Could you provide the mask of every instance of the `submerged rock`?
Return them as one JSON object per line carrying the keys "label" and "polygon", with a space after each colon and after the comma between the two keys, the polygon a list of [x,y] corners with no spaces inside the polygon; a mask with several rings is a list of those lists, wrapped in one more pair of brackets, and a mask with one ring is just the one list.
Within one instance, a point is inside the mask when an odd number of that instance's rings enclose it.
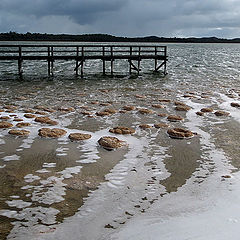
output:
{"label": "submerged rock", "polygon": [[141,128],[144,129],[152,128],[153,127],[147,124],[142,124],[138,126]]}
{"label": "submerged rock", "polygon": [[170,103],[172,101],[169,99],[158,99],[158,101],[166,103]]}
{"label": "submerged rock", "polygon": [[33,114],[28,113],[23,115],[25,116],[23,117],[29,118],[33,118],[37,117]]}
{"label": "submerged rock", "polygon": [[131,105],[127,105],[123,107],[123,110],[128,111],[136,110],[135,109],[135,107]]}
{"label": "submerged rock", "polygon": [[158,109],[163,108],[164,108],[164,106],[160,104],[152,104],[152,107],[156,108],[160,108]]}
{"label": "submerged rock", "polygon": [[143,108],[142,108],[138,110],[139,113],[144,114],[151,114],[155,112],[149,109]]}
{"label": "submerged rock", "polygon": [[132,128],[119,126],[114,128],[109,130],[109,132],[119,134],[131,134],[135,133],[135,130]]}
{"label": "submerged rock", "polygon": [[163,123],[158,123],[154,124],[154,127],[157,128],[166,128],[171,127],[167,124]]}
{"label": "submerged rock", "polygon": [[199,111],[206,113],[204,112],[213,112],[213,109],[211,108],[203,108]]}
{"label": "submerged rock", "polygon": [[103,137],[101,137],[98,141],[99,145],[108,150],[111,150],[122,147],[122,146],[126,145],[126,142],[122,141],[115,137],[105,136]]}
{"label": "submerged rock", "polygon": [[180,116],[176,115],[169,115],[167,118],[168,121],[174,122],[178,121],[182,121],[184,119]]}
{"label": "submerged rock", "polygon": [[35,110],[31,109],[24,109],[23,112],[28,113],[35,113]]}
{"label": "submerged rock", "polygon": [[24,120],[19,118],[18,118],[14,118],[13,121],[15,121],[20,122]]}
{"label": "submerged rock", "polygon": [[104,109],[103,112],[107,112],[111,114],[117,113],[117,110],[116,110],[112,108],[106,108],[108,109]]}
{"label": "submerged rock", "polygon": [[141,99],[145,99],[147,97],[143,95],[137,95],[139,94],[135,95],[136,98]]}
{"label": "submerged rock", "polygon": [[205,115],[204,114],[204,112],[201,112],[199,111],[195,113],[198,115],[201,116]]}
{"label": "submerged rock", "polygon": [[32,125],[30,123],[26,122],[20,122],[22,123],[17,123],[16,126],[19,127],[26,127]]}
{"label": "submerged rock", "polygon": [[178,101],[176,101],[173,103],[177,106],[186,106],[186,104],[182,102]]}
{"label": "submerged rock", "polygon": [[227,116],[231,113],[223,111],[220,110],[213,113],[217,116]]}
{"label": "submerged rock", "polygon": [[77,141],[90,139],[92,136],[90,134],[76,133],[71,133],[68,137],[70,140]]}
{"label": "submerged rock", "polygon": [[0,116],[0,120],[7,120],[11,118],[8,116]]}
{"label": "submerged rock", "polygon": [[240,108],[240,104],[236,102],[232,102],[230,105],[233,107]]}
{"label": "submerged rock", "polygon": [[58,110],[64,112],[73,112],[76,110],[72,107],[59,107]]}
{"label": "submerged rock", "polygon": [[35,114],[42,115],[48,115],[48,113],[41,111],[36,111]]}
{"label": "submerged rock", "polygon": [[10,130],[8,133],[12,135],[21,136],[26,136],[30,134],[30,131],[24,130]]}
{"label": "submerged rock", "polygon": [[3,122],[0,122],[0,128],[9,128],[13,126],[14,125],[10,123],[5,121],[1,121]]}
{"label": "submerged rock", "polygon": [[161,117],[166,117],[168,115],[165,113],[159,113],[158,116]]}
{"label": "submerged rock", "polygon": [[173,138],[178,138],[180,139],[193,137],[194,135],[194,133],[188,130],[181,128],[172,128],[174,129],[169,129],[167,132],[170,137]]}
{"label": "submerged rock", "polygon": [[183,105],[178,105],[180,106],[176,106],[175,109],[177,111],[189,111],[191,108],[189,106]]}
{"label": "submerged rock", "polygon": [[49,137],[56,138],[64,136],[67,132],[65,130],[57,128],[49,129],[51,128],[41,128],[40,130],[39,128],[39,132],[38,135],[42,137]]}
{"label": "submerged rock", "polygon": [[59,123],[56,121],[52,120],[48,117],[36,117],[35,120],[36,122],[45,123],[51,125],[56,125]]}
{"label": "submerged rock", "polygon": [[100,111],[102,112],[96,112],[96,115],[99,116],[105,116],[112,115],[108,112]]}

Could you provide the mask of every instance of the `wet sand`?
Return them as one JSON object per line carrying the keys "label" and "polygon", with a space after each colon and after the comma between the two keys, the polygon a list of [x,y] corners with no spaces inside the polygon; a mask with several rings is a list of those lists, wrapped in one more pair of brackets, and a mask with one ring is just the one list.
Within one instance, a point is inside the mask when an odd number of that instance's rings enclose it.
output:
{"label": "wet sand", "polygon": [[[238,221],[238,216],[233,214],[232,207],[227,214],[227,201],[234,202],[240,163],[239,158],[240,108],[231,106],[231,102],[240,103],[239,89],[233,76],[223,80],[215,79],[209,80],[204,78],[205,71],[201,71],[198,79],[199,69],[192,67],[190,73],[180,75],[186,70],[175,68],[164,79],[159,75],[144,75],[137,78],[122,77],[118,78],[89,77],[83,80],[55,78],[51,81],[35,79],[19,83],[15,81],[2,81],[0,85],[0,117],[14,126],[0,129],[0,230],[2,239],[93,239],[137,239],[157,236],[163,234],[164,239],[173,239],[177,235],[190,238],[194,235],[200,237],[218,236],[209,227],[208,236],[195,227],[199,223],[206,228],[205,220],[213,213],[222,213],[223,218],[229,225],[227,232],[234,228],[234,224]],[[123,147],[109,151],[98,145],[98,140],[104,136],[116,137],[127,143]],[[65,134],[59,138],[41,137],[37,134],[41,128],[57,128],[65,130]],[[167,129],[178,128],[189,130],[195,135],[181,139],[169,137]],[[136,130],[131,134],[121,134],[108,131],[118,126],[128,127]],[[68,136],[72,133],[90,134],[91,138],[79,141],[71,141]],[[9,129],[24,129],[30,132],[28,136],[22,137],[8,134]],[[36,123],[35,117],[47,117],[54,122]],[[20,119],[32,125],[19,128],[15,119]],[[213,113],[219,110],[229,112],[228,116],[217,116]],[[176,108],[176,102],[188,107],[181,111]],[[187,227],[180,228],[181,222],[192,229],[184,236]],[[169,122],[168,115],[182,117]],[[219,218],[220,214],[213,214],[212,223]],[[30,118],[25,115],[30,112],[36,116]],[[99,117],[99,112],[109,113]],[[224,228],[223,222],[219,222],[218,226]],[[203,111],[203,109],[210,108],[214,111]],[[186,76],[195,76],[194,81]],[[202,112],[202,116],[195,113]]]}

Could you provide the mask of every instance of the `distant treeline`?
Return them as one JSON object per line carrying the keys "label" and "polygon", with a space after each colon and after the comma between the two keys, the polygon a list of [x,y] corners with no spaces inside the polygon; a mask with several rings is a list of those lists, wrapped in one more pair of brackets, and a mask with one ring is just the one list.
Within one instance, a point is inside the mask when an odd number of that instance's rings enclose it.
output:
{"label": "distant treeline", "polygon": [[184,43],[240,43],[240,38],[230,39],[224,39],[213,37],[193,38],[195,37],[187,38],[170,38],[153,36],[141,37],[118,37],[106,34],[85,34],[81,35],[59,34],[50,34],[30,33],[22,34],[14,32],[9,32],[7,33],[0,33],[0,41],[63,41],[86,42],[166,42],[179,43],[177,42]]}

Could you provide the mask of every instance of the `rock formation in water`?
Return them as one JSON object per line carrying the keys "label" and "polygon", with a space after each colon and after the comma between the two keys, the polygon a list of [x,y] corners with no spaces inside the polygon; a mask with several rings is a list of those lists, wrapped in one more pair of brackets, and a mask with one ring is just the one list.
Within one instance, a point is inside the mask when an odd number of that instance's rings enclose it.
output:
{"label": "rock formation in water", "polygon": [[72,133],[67,137],[71,140],[74,141],[78,141],[90,139],[92,136],[90,134],[76,133]]}
{"label": "rock formation in water", "polygon": [[30,131],[24,130],[17,130],[13,129],[15,130],[9,130],[9,132],[8,133],[12,135],[21,136],[28,136],[30,133]]}
{"label": "rock formation in water", "polygon": [[176,115],[169,115],[167,118],[167,120],[173,122],[181,121],[184,119],[180,116]]}
{"label": "rock formation in water", "polygon": [[203,108],[199,111],[206,113],[209,112],[213,112],[213,109],[211,108]]}
{"label": "rock formation in water", "polygon": [[135,133],[135,130],[133,128],[118,126],[114,128],[109,130],[109,132],[119,134],[131,134]]}
{"label": "rock formation in water", "polygon": [[193,137],[194,135],[194,133],[188,130],[181,128],[172,128],[174,129],[169,129],[167,132],[170,137],[173,138],[180,138],[178,139]]}
{"label": "rock formation in water", "polygon": [[100,145],[104,148],[108,150],[111,150],[122,147],[122,146],[126,145],[126,142],[122,141],[115,137],[105,136],[103,137],[101,137],[98,141],[99,145]]}
{"label": "rock formation in water", "polygon": [[56,121],[52,120],[48,117],[36,117],[35,120],[36,122],[45,123],[51,125],[56,125],[59,123]]}
{"label": "rock formation in water", "polygon": [[47,137],[56,138],[64,136],[67,132],[65,130],[57,128],[49,129],[51,128],[42,128],[37,132],[39,132],[38,135],[42,137]]}
{"label": "rock formation in water", "polygon": [[0,122],[0,128],[9,128],[13,126],[14,125],[10,123],[5,121],[1,121],[3,122]]}

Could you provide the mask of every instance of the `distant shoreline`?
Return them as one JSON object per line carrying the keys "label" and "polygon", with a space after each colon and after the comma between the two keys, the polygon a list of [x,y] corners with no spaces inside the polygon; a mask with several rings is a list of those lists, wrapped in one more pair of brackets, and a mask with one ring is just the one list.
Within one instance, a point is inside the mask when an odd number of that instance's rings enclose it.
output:
{"label": "distant shoreline", "polygon": [[162,43],[240,43],[240,38],[229,39],[225,39],[213,37],[207,37],[197,38],[193,37],[187,38],[175,38],[177,37],[170,38],[153,36],[141,37],[119,37],[111,35],[105,34],[85,34],[81,35],[59,34],[48,34],[32,33],[28,33],[22,34],[14,32],[10,32],[6,33],[0,33],[0,42],[3,41],[43,41],[70,42],[125,42],[129,42]]}

